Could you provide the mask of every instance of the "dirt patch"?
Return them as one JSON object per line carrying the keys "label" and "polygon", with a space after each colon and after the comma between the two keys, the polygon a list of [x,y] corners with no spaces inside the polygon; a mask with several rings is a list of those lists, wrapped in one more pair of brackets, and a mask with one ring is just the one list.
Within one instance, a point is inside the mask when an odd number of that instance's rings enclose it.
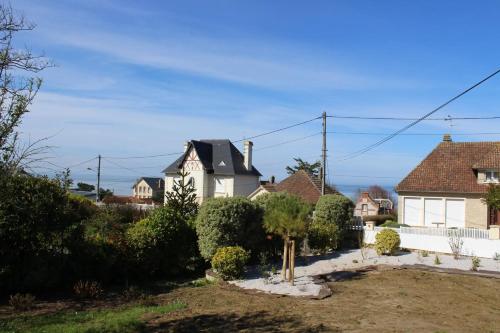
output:
{"label": "dirt patch", "polygon": [[[144,317],[149,332],[500,332],[500,279],[408,269],[368,269],[357,273],[343,272],[333,276],[328,284],[333,293],[331,297],[317,300],[250,292],[228,284],[214,284],[201,287],[181,287],[155,297],[160,304],[178,301],[186,303],[188,308],[167,314]],[[65,311],[72,308],[71,303],[44,303],[43,307]],[[0,307],[0,321],[9,311],[4,307]],[[105,303],[101,306],[109,307],[113,302]]]}
{"label": "dirt patch", "polygon": [[496,279],[405,269],[389,269],[385,270],[369,270],[349,276],[345,274],[335,282],[328,283],[333,292],[331,297],[321,300],[308,300],[299,298],[244,292],[234,286],[222,285],[214,285],[196,289],[186,288],[176,290],[164,297],[168,299],[180,299],[188,304],[188,310],[177,312],[151,322],[151,330],[157,332],[333,332],[341,331],[358,332],[500,332],[499,320],[500,312],[500,281]]}

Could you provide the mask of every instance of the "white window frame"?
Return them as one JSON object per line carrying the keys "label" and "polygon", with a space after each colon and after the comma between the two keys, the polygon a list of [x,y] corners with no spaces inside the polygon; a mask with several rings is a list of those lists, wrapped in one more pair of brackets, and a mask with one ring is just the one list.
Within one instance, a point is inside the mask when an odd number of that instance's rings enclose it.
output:
{"label": "white window frame", "polygon": [[227,179],[223,178],[215,177],[214,180],[214,192],[217,193],[225,193],[226,191],[225,180]]}
{"label": "white window frame", "polygon": [[486,170],[485,173],[485,182],[488,183],[499,183],[499,171],[495,170]]}

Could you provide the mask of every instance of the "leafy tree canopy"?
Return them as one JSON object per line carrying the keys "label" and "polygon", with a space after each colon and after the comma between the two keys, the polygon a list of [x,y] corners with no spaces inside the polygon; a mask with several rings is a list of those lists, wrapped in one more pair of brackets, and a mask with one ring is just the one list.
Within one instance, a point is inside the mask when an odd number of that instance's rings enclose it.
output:
{"label": "leafy tree canopy", "polygon": [[318,176],[320,172],[321,164],[320,160],[313,163],[310,163],[301,159],[301,158],[296,157],[298,158],[293,158],[297,165],[293,166],[288,166],[287,165],[286,170],[288,174],[293,174],[300,170],[304,170],[308,173]]}

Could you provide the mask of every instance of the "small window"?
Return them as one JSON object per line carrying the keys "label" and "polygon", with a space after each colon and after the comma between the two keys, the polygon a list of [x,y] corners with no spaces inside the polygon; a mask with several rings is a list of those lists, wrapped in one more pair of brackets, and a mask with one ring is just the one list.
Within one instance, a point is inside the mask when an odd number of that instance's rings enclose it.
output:
{"label": "small window", "polygon": [[485,172],[486,176],[486,182],[491,182],[498,183],[499,181],[499,172],[497,171],[487,171]]}
{"label": "small window", "polygon": [[188,183],[188,185],[192,186],[194,189],[195,185],[195,179],[194,177],[190,177]]}
{"label": "small window", "polygon": [[215,178],[215,192],[218,193],[224,193],[225,191],[225,179],[221,178]]}
{"label": "small window", "polygon": [[368,205],[366,204],[362,204],[362,211],[364,212],[368,212]]}

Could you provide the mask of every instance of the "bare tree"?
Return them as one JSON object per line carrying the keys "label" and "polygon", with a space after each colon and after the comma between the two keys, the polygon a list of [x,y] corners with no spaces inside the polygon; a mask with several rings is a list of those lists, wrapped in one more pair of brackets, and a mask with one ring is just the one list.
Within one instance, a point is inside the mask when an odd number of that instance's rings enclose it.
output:
{"label": "bare tree", "polygon": [[29,161],[38,160],[36,156],[46,151],[46,147],[39,146],[43,139],[24,145],[19,143],[19,134],[16,130],[21,123],[23,115],[27,113],[42,83],[42,79],[34,75],[52,64],[43,56],[34,55],[29,48],[17,49],[14,44],[14,38],[16,33],[33,30],[35,26],[24,19],[23,15],[16,15],[10,6],[0,4],[0,167],[7,170],[14,170],[23,164],[27,165]]}
{"label": "bare tree", "polygon": [[451,229],[449,230],[448,231],[448,242],[451,250],[453,254],[454,259],[459,259],[462,253],[463,241],[463,240],[458,230]]}

